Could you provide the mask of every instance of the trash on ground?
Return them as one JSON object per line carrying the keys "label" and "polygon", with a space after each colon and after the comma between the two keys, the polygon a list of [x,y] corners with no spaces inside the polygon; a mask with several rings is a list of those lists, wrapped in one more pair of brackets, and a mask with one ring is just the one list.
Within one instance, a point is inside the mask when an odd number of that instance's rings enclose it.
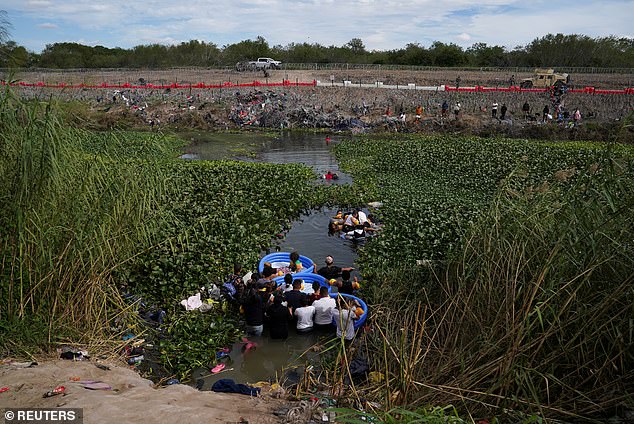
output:
{"label": "trash on ground", "polygon": [[143,355],[139,355],[139,356],[129,358],[127,362],[128,362],[129,365],[135,365],[140,363],[144,360],[144,356]]}
{"label": "trash on ground", "polygon": [[216,374],[225,369],[225,364],[223,364],[221,363],[212,368],[211,371],[214,374]]}
{"label": "trash on ground", "polygon": [[202,294],[198,293],[186,299],[181,301],[180,304],[184,306],[187,311],[195,310],[199,309],[202,304],[201,295]]}
{"label": "trash on ground", "polygon": [[65,393],[65,387],[63,386],[58,386],[51,390],[50,390],[43,395],[44,398],[52,397],[58,395],[62,394],[63,396]]}
{"label": "trash on ground", "polygon": [[109,384],[99,381],[79,381],[78,384],[80,384],[85,388],[91,390],[112,390],[112,388]]}
{"label": "trash on ground", "polygon": [[242,351],[246,353],[247,352],[251,350],[253,350],[257,348],[257,343],[253,342],[249,340],[245,337],[244,338],[243,336],[242,341],[244,344],[242,348]]}
{"label": "trash on ground", "polygon": [[90,356],[86,350],[81,350],[81,349],[65,346],[57,350],[60,354],[60,358],[62,359],[78,361],[86,360],[90,358]]}

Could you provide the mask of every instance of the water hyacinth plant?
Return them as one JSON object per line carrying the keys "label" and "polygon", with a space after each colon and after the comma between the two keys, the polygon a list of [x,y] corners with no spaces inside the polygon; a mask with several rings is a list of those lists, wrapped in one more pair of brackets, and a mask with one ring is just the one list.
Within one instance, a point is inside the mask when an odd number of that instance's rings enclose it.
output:
{"label": "water hyacinth plant", "polygon": [[[376,391],[385,406],[454,405],[462,412],[482,417],[514,411],[513,419],[538,411],[541,416],[578,420],[595,418],[632,408],[634,357],[632,283],[634,276],[633,243],[634,168],[630,149],[610,146],[533,143],[506,140],[432,139],[364,140],[340,147],[354,168],[384,202],[382,213],[386,224],[381,239],[371,243],[362,260],[366,270],[370,269],[366,293],[373,306],[374,330],[366,336],[375,370],[386,374]],[[452,235],[439,244],[435,242],[442,233]],[[405,179],[397,169],[406,163]],[[418,234],[429,226],[433,231]]]}

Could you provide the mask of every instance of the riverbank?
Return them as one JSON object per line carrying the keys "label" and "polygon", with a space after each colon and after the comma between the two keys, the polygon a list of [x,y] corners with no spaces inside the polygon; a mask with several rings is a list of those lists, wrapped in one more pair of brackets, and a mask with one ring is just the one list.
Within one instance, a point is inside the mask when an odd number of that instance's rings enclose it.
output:
{"label": "riverbank", "polygon": [[[612,96],[581,93],[567,94],[561,100],[566,112],[558,121],[552,100],[547,93],[466,93],[346,87],[289,87],[249,87],[210,89],[132,89],[58,90],[42,88],[19,89],[20,95],[27,99],[52,99],[60,102],[72,125],[99,130],[117,128],[178,131],[196,129],[210,131],[280,129],[306,129],[357,134],[386,132],[433,134],[456,134],[489,137],[499,136],[530,139],[610,141],[634,142],[634,132],[628,124],[632,111],[633,95]],[[504,118],[492,116],[490,109],[494,103],[506,106],[507,112]],[[578,108],[583,118],[577,123],[572,122],[572,112]],[[543,121],[543,110],[546,105],[554,118]],[[448,111],[443,115],[442,104],[447,103]],[[522,111],[525,104],[530,108],[528,114]],[[459,103],[460,109],[458,116],[453,112]],[[418,106],[423,110],[417,117]]]}
{"label": "riverbank", "polygon": [[[273,412],[288,409],[287,401],[277,399],[266,393],[257,397],[235,394],[204,392],[189,386],[179,384],[156,388],[152,382],[139,376],[135,371],[111,362],[107,364],[109,371],[96,367],[94,362],[84,361],[46,360],[33,367],[25,368],[5,364],[0,366],[0,387],[8,387],[7,391],[0,394],[0,408],[83,408],[84,424],[123,422],[172,423],[176,422],[237,423],[273,423],[284,422]],[[74,379],[104,382],[112,390],[89,390]],[[60,385],[65,387],[65,394],[44,398],[44,394]]]}

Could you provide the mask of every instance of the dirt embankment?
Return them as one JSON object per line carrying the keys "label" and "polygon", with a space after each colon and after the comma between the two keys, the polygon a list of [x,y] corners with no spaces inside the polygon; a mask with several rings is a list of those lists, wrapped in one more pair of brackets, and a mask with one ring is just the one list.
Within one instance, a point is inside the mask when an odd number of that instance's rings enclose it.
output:
{"label": "dirt embankment", "polygon": [[[29,368],[24,368],[0,364],[0,388],[7,387],[7,391],[0,393],[0,408],[83,408],[84,424],[101,423],[192,423],[279,423],[281,418],[273,413],[284,408],[284,401],[267,396],[254,397],[238,394],[202,392],[188,386],[178,384],[156,389],[150,381],[142,378],[133,370],[109,364],[110,370],[99,369],[92,362],[55,360]],[[98,381],[110,386],[112,390],[91,390],[84,387],[85,381]],[[60,385],[65,387],[65,394],[44,398],[45,393]]]}
{"label": "dirt embankment", "polygon": [[[634,95],[599,95],[583,93],[569,93],[560,99],[563,109],[560,121],[555,111],[556,103],[548,93],[522,93],[512,92],[476,93],[410,90],[406,89],[345,87],[298,87],[292,86],[280,87],[195,89],[70,89],[18,88],[24,97],[42,99],[56,98],[80,102],[87,106],[74,109],[75,123],[95,128],[111,128],[117,126],[136,128],[195,128],[207,130],[244,129],[260,128],[281,129],[295,128],[358,132],[459,133],[486,136],[500,135],[525,138],[633,141],[632,129],[623,123],[634,111]],[[463,85],[505,85],[502,73],[448,70],[444,72],[385,71],[377,75],[378,70],[332,71],[273,71],[267,80],[261,74],[218,70],[187,69],[158,71],[124,71],[27,74],[19,75],[24,80],[76,83],[140,83],[164,84],[172,82],[186,83],[261,82],[329,80],[332,74],[337,81],[345,79],[367,82],[381,80],[386,84],[440,85],[451,82],[459,76]],[[586,74],[575,77],[585,85],[614,87],[628,84],[630,76],[618,74]],[[573,113],[578,107],[583,119],[576,125],[571,122]],[[543,109],[547,106],[553,119],[543,123]],[[500,109],[496,118],[491,116],[491,106],[498,103]],[[452,112],[459,102],[461,107],[457,120]],[[448,114],[443,118],[441,104],[448,104]],[[499,119],[503,105],[508,109],[504,120]],[[416,107],[424,108],[420,118],[416,118]],[[526,102],[531,110],[526,115],[522,110]],[[516,81],[523,75],[515,75]]]}

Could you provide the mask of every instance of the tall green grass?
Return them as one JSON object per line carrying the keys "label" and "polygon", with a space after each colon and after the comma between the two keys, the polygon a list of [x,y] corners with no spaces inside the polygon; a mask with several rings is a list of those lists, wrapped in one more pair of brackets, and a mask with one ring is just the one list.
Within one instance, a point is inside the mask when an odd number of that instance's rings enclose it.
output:
{"label": "tall green grass", "polygon": [[[0,97],[0,299],[0,320],[11,322],[34,319],[47,324],[49,342],[63,335],[73,335],[82,339],[103,337],[108,323],[125,316],[125,307],[111,279],[112,270],[136,254],[139,246],[152,244],[161,209],[158,201],[165,192],[165,177],[160,168],[149,162],[130,159],[121,149],[102,148],[97,154],[85,148],[91,136],[85,132],[67,127],[49,104],[40,102],[23,103],[7,88]],[[123,145],[115,132],[103,135],[110,145]]]}
{"label": "tall green grass", "polygon": [[[456,405],[462,413],[480,417],[512,411],[571,420],[600,419],[634,407],[634,185],[631,162],[616,160],[608,153],[584,169],[569,169],[556,172],[550,180],[537,187],[526,183],[527,173],[519,172],[504,181],[490,208],[466,234],[460,247],[449,256],[447,262],[409,279],[398,273],[383,272],[382,290],[370,291],[378,306],[373,311],[377,328],[368,338],[375,369],[384,371],[386,378],[381,384],[384,406]],[[398,293],[407,293],[409,298],[391,296],[391,286]]]}

